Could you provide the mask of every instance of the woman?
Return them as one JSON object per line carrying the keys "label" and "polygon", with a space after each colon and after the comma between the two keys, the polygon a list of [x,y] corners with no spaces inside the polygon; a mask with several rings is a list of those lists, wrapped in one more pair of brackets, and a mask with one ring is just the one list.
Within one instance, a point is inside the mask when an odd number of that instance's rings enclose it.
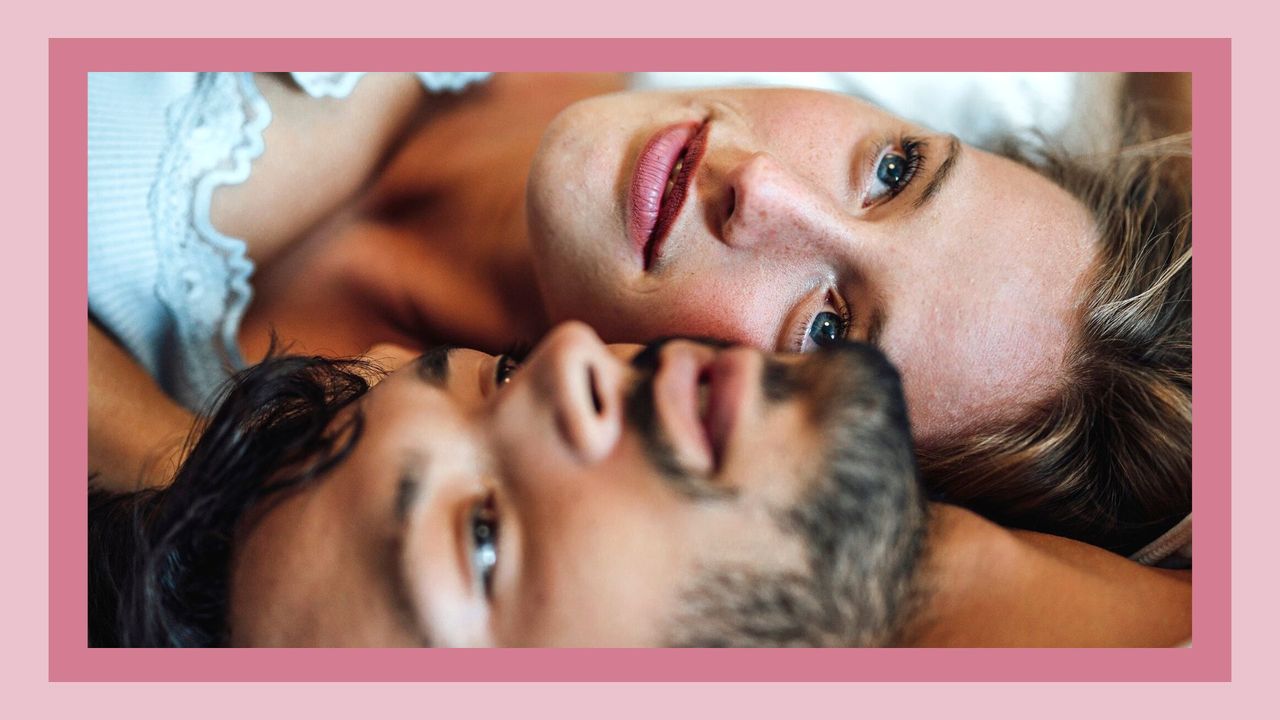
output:
{"label": "woman", "polygon": [[[352,355],[384,340],[421,345],[445,339],[494,350],[514,337],[537,338],[555,321],[578,317],[597,327],[606,340],[643,340],[666,334],[710,335],[773,349],[802,350],[848,337],[876,341],[902,369],[916,431],[935,490],[1007,523],[1056,532],[1122,551],[1136,550],[1189,511],[1189,241],[1177,179],[1160,170],[1170,152],[1120,153],[1094,165],[1042,157],[1036,169],[929,132],[848,97],[781,90],[599,95],[622,87],[613,76],[497,77],[462,96],[416,108],[417,87],[391,77],[364,80],[339,114],[318,106],[281,77],[255,80],[276,117],[263,135],[267,149],[245,183],[213,192],[210,223],[228,236],[242,238],[254,267],[253,298],[235,337],[245,358],[261,358],[273,329],[300,349]],[[91,464],[107,479],[136,475],[136,438],[155,438],[184,414],[102,336],[91,342]],[[113,413],[132,404],[156,427],[143,433]],[[103,386],[127,396],[112,401]],[[128,427],[122,442],[110,430]]]}

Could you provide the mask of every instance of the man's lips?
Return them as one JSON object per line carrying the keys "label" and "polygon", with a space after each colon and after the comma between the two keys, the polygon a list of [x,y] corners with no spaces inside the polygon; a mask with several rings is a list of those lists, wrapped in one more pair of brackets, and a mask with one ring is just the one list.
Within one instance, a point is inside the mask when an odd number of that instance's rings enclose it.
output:
{"label": "man's lips", "polygon": [[654,384],[655,404],[660,421],[683,466],[693,473],[711,475],[721,468],[743,405],[747,400],[751,380],[754,352],[746,349],[717,350],[701,344],[679,342],[668,345],[664,350]]}
{"label": "man's lips", "polygon": [[708,396],[704,404],[703,423],[714,453],[714,465],[716,470],[720,469],[730,446],[730,442],[741,412],[748,399],[748,390],[754,378],[758,386],[758,370],[753,371],[760,356],[754,351],[743,348],[720,350],[714,363],[705,370]]}
{"label": "man's lips", "polygon": [[660,129],[647,143],[637,159],[629,194],[628,235],[647,271],[659,256],[662,244],[679,214],[684,202],[691,179],[706,149],[709,122],[682,122]]}

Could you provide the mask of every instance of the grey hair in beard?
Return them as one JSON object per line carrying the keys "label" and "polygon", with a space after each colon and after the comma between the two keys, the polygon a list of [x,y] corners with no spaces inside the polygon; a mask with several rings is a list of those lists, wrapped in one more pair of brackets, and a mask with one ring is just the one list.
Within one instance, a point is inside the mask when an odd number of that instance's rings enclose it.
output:
{"label": "grey hair in beard", "polygon": [[805,550],[805,568],[788,571],[765,570],[741,564],[707,565],[683,595],[683,603],[670,624],[669,645],[692,647],[867,647],[894,644],[914,602],[914,575],[923,546],[926,521],[925,497],[918,480],[912,441],[898,374],[881,353],[867,345],[849,344],[810,356],[799,365],[771,364],[765,372],[775,374],[766,396],[775,403],[797,395],[810,405],[818,430],[825,434],[829,450],[820,470],[794,506],[773,512],[779,528],[800,540]]}

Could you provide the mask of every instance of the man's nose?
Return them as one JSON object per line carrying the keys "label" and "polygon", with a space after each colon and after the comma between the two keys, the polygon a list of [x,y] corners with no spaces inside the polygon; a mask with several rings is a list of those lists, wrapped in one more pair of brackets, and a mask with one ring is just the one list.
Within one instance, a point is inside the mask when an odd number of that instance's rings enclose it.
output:
{"label": "man's nose", "polygon": [[768,153],[756,152],[739,161],[726,176],[726,216],[722,226],[722,236],[725,243],[735,248],[787,250],[810,253],[820,249],[821,245],[838,245],[848,234],[846,218],[829,193],[807,178],[787,167]]}
{"label": "man's nose", "polygon": [[611,453],[622,434],[626,364],[613,355],[590,327],[580,322],[568,322],[557,327],[546,337],[524,371],[534,374],[533,381],[541,385],[541,395],[552,403],[557,430],[569,448],[585,465],[599,462]]}

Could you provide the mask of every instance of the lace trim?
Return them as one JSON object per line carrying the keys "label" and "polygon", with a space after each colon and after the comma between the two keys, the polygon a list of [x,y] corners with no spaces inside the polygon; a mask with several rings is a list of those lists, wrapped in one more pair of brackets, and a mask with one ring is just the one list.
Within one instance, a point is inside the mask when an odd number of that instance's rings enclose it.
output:
{"label": "lace trim", "polygon": [[415,74],[423,86],[431,92],[442,92],[447,91],[458,92],[472,84],[486,79],[491,76],[492,72],[417,72]]}
{"label": "lace trim", "polygon": [[315,98],[331,97],[338,98],[345,98],[351,94],[358,83],[367,73],[363,72],[292,72],[291,77],[307,94]]}
{"label": "lace trim", "polygon": [[[264,152],[263,132],[272,120],[271,110],[255,84],[252,73],[198,73],[192,92],[172,104],[166,114],[167,142],[148,199],[157,244],[158,274],[156,294],[173,321],[175,343],[165,349],[170,354],[161,362],[174,371],[171,392],[188,407],[200,408],[231,371],[244,367],[238,336],[240,323],[253,294],[249,281],[254,268],[244,241],[224,235],[213,226],[210,217],[212,195],[219,186],[243,183],[250,175],[252,162]],[[301,87],[313,97],[347,97],[366,73],[292,73]],[[429,91],[460,90],[490,73],[415,73]]]}
{"label": "lace trim", "polygon": [[[263,132],[271,120],[271,112],[249,73],[200,73],[191,93],[171,106],[167,114],[168,141],[148,203],[154,224],[159,263],[157,294],[175,321],[184,380],[179,398],[191,404],[203,403],[206,394],[226,377],[227,370],[244,366],[238,343],[238,325],[253,293],[248,280],[253,270],[244,241],[221,234],[212,224],[210,214],[212,195],[219,186],[242,183],[249,177],[252,161],[264,151]],[[213,358],[201,352],[212,343],[217,356]]]}
{"label": "lace trim", "polygon": [[[367,72],[292,72],[291,76],[301,89],[314,98],[347,98]],[[460,91],[471,84],[489,77],[492,73],[486,72],[416,72],[415,74],[422,85],[430,92]]]}

